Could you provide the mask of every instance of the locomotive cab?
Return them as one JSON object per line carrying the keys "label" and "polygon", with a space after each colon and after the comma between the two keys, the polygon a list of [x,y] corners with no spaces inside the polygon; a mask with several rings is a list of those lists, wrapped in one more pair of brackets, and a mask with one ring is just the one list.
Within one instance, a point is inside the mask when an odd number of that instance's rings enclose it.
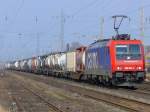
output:
{"label": "locomotive cab", "polygon": [[120,40],[120,38],[114,39],[111,42],[111,49],[112,47],[114,48],[109,51],[111,51],[112,69],[112,76],[114,83],[117,83],[117,85],[122,84],[129,84],[131,82],[140,83],[144,81],[145,77],[145,69],[144,52],[144,48],[141,41],[139,40],[130,40],[129,36],[128,38],[125,37],[124,39],[123,36]]}

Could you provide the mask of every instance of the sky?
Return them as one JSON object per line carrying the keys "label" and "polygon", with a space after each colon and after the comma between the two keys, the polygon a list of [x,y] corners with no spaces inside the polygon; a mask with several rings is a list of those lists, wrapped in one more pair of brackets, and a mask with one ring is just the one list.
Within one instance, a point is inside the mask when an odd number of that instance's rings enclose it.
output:
{"label": "sky", "polygon": [[[60,51],[61,18],[61,14],[63,13],[64,21],[64,44],[75,42],[79,42],[84,45],[87,45],[94,42],[96,36],[99,37],[101,29],[100,22],[101,24],[101,18],[104,18],[104,27],[103,32],[104,30],[103,38],[111,38],[115,33],[113,29],[113,20],[111,16],[121,14],[126,15],[131,19],[125,19],[120,29],[120,33],[127,33],[131,34],[132,38],[141,39],[145,45],[150,45],[149,30],[150,32],[150,17],[149,13],[150,7],[150,0],[0,0],[0,61],[9,61],[13,60],[26,58],[38,55],[49,53],[53,51]],[[142,6],[144,9],[144,37],[141,37],[139,29],[140,27],[140,10]]]}

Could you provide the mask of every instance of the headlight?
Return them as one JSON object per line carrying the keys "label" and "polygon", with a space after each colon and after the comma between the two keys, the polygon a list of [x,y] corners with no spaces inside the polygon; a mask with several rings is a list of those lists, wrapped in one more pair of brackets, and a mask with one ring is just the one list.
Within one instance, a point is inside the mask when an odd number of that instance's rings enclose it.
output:
{"label": "headlight", "polygon": [[128,67],[124,67],[125,70],[128,70],[130,68]]}
{"label": "headlight", "polygon": [[117,70],[122,70],[122,67],[119,67],[118,65]]}
{"label": "headlight", "polygon": [[141,70],[143,68],[141,67],[137,67],[138,70]]}

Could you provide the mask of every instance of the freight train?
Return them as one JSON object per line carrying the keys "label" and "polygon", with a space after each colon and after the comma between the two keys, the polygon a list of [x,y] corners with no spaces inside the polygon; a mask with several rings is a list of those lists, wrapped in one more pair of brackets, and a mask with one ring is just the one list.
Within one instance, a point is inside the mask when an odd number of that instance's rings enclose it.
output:
{"label": "freight train", "polygon": [[133,84],[142,83],[145,79],[145,67],[144,52],[144,48],[142,42],[139,40],[134,39],[132,40],[128,34],[124,34],[120,35],[117,35],[114,37],[110,39],[99,40],[93,43],[88,46],[82,46],[73,51],[63,52],[58,52],[52,53],[45,55],[34,57],[27,59],[20,60],[11,62],[6,65],[8,69],[34,73],[38,74],[53,75],[58,77],[73,78],[71,79],[94,81],[105,85],[126,86],[133,86]]}

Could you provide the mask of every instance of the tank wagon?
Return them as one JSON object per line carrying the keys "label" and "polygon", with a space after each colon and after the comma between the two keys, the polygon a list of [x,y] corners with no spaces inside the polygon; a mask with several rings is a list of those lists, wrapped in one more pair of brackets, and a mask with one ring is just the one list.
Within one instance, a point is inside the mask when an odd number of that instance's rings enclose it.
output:
{"label": "tank wagon", "polygon": [[125,85],[129,86],[136,83],[140,83],[144,81],[145,77],[145,68],[144,49],[141,41],[139,40],[131,40],[129,35],[122,35],[117,35],[119,36],[111,39],[109,39],[99,40],[86,47],[84,46],[80,47],[73,51],[65,52],[53,53],[45,55],[22,60],[14,62],[14,65],[11,63],[8,64],[11,69],[14,69],[22,71],[31,72],[39,74],[52,75],[59,77],[63,77],[70,78],[78,80],[87,80],[94,81],[107,85]]}

